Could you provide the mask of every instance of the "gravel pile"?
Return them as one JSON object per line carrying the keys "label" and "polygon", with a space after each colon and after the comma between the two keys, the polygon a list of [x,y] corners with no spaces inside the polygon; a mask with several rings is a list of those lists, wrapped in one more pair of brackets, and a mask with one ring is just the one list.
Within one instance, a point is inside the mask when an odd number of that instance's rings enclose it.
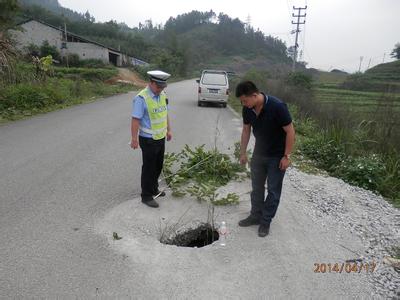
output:
{"label": "gravel pile", "polygon": [[400,247],[400,210],[395,208],[381,197],[369,191],[348,184],[337,178],[309,175],[292,168],[286,173],[293,187],[306,196],[310,215],[319,224],[326,227],[336,227],[340,226],[360,238],[365,248],[364,253],[355,253],[359,260],[357,261],[366,263],[376,262],[377,266],[374,272],[368,277],[374,287],[376,294],[391,298],[400,298],[400,270],[387,263],[385,257],[393,257],[393,247]]}

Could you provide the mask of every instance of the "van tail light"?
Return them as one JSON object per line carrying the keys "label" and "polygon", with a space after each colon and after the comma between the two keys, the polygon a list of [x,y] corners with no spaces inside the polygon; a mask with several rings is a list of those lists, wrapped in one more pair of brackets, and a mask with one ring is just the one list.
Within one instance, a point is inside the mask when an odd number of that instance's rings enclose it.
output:
{"label": "van tail light", "polygon": [[199,85],[198,90],[199,95],[201,92],[201,87]]}
{"label": "van tail light", "polygon": [[229,95],[229,90],[227,88],[226,92],[226,95]]}

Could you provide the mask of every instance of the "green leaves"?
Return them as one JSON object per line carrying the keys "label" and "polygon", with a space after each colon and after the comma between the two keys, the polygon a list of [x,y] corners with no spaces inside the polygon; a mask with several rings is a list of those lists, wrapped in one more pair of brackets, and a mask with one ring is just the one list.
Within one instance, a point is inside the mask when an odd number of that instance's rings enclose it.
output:
{"label": "green leaves", "polygon": [[[217,188],[226,184],[233,179],[239,179],[244,176],[246,169],[237,162],[232,160],[229,155],[221,153],[216,149],[206,150],[204,144],[193,149],[186,144],[180,154],[170,153],[165,154],[164,161],[164,171],[165,180],[172,190],[172,196],[183,196],[187,193],[195,197],[200,201],[205,201],[217,205],[233,204],[238,202],[239,197],[232,193],[224,198],[218,199]],[[175,172],[172,171],[175,166]]]}

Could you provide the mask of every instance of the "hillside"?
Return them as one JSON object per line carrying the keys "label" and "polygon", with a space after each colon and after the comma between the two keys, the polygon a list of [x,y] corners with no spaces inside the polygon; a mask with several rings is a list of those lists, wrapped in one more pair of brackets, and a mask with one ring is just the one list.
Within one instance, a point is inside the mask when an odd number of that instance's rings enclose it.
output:
{"label": "hillside", "polygon": [[389,62],[389,63],[380,64],[369,69],[365,72],[365,76],[367,76],[371,79],[379,81],[391,82],[395,82],[399,83],[400,81],[400,60],[396,60],[398,61]]}
{"label": "hillside", "polygon": [[221,13],[217,16],[213,11],[205,12],[194,11],[169,18],[165,25],[154,26],[150,19],[132,29],[125,24],[111,20],[104,23],[96,22],[94,17],[88,12],[81,14],[60,6],[57,0],[23,0],[21,11],[16,22],[28,17],[41,20],[57,27],[66,25],[68,31],[113,48],[120,48],[122,52],[149,62],[155,66],[179,76],[187,76],[205,67],[214,66],[222,66],[233,71],[240,71],[237,65],[238,60],[244,62],[250,67],[269,67],[276,64],[283,65],[289,65],[291,60],[287,55],[286,44],[277,38],[270,36],[266,36],[260,31],[246,25],[238,19],[232,19],[228,15]]}
{"label": "hillside", "polygon": [[395,93],[400,92],[400,60],[396,61],[382,64],[375,66],[364,73],[358,73],[348,76],[344,83],[343,83],[342,87],[348,89],[361,91],[384,92],[393,92]]}

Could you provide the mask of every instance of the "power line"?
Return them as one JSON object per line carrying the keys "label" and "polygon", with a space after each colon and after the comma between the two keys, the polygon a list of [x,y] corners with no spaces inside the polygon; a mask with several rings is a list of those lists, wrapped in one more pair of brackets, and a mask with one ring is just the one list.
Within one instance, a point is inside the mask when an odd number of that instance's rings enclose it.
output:
{"label": "power line", "polygon": [[290,22],[292,17],[290,7],[292,5],[289,4],[289,0],[286,0],[288,14],[289,20]]}

